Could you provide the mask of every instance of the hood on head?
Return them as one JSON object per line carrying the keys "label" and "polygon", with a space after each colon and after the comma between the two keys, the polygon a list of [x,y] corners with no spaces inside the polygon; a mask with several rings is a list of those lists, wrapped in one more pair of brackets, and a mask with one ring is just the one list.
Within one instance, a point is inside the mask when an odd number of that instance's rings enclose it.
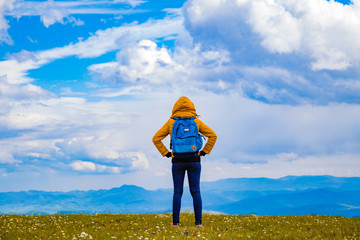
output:
{"label": "hood on head", "polygon": [[170,117],[197,117],[197,116],[194,104],[193,103],[190,99],[184,96],[178,99],[174,105],[172,112],[172,116]]}

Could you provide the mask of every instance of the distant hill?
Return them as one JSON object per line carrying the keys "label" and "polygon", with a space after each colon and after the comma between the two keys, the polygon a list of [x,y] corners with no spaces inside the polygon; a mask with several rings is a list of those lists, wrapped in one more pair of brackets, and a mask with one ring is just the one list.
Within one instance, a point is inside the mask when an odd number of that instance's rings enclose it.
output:
{"label": "distant hill", "polygon": [[[313,214],[336,215],[351,217],[360,217],[360,178],[346,178],[327,176],[289,176],[280,179],[258,178],[247,178],[225,179],[217,181],[201,183],[201,187],[204,211],[234,214],[281,215],[294,215]],[[171,212],[172,198],[172,189],[162,189],[151,191],[134,185],[124,185],[120,187],[107,190],[76,191],[64,192],[25,191],[21,192],[6,192],[0,193],[0,213],[9,213],[26,214],[30,213],[39,214],[66,213],[102,213],[106,212],[117,213],[156,213]],[[184,210],[188,211],[192,204],[191,196],[185,188],[182,204]]]}
{"label": "distant hill", "polygon": [[232,191],[237,190],[245,191],[247,190],[258,191],[281,190],[290,190],[294,191],[311,189],[328,188],[340,188],[343,190],[359,190],[360,178],[358,177],[348,178],[328,176],[288,176],[281,178],[277,179],[263,178],[232,178],[220,180],[213,182],[206,182],[202,184],[202,188],[208,190],[214,190],[219,189]]}
{"label": "distant hill", "polygon": [[240,210],[244,214],[257,214],[261,213],[261,215],[298,215],[319,214],[332,215],[355,216],[360,216],[360,206],[359,208],[360,191],[341,191],[328,188],[300,191],[283,191],[273,194],[266,195],[259,197],[249,198],[239,201],[227,204],[215,206],[211,207],[218,211],[233,214],[238,214]]}

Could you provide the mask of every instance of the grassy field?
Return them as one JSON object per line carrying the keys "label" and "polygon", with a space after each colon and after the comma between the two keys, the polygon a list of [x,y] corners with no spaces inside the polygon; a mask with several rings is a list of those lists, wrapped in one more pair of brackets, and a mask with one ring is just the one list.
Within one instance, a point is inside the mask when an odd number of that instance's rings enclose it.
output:
{"label": "grassy field", "polygon": [[181,217],[181,226],[177,228],[171,227],[171,214],[96,214],[92,215],[86,214],[56,215],[0,215],[0,239],[9,239],[13,240],[24,239],[145,239],[241,239],[360,239],[360,218],[353,218],[322,216],[313,215],[309,216],[266,216],[244,215],[223,215],[203,214],[204,230],[194,227],[194,214],[183,213]]}

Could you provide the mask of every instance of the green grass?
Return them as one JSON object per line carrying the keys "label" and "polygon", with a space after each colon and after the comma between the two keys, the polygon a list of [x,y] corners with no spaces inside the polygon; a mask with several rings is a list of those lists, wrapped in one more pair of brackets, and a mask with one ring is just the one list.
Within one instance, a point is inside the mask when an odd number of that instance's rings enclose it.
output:
{"label": "green grass", "polygon": [[244,215],[223,215],[203,214],[204,229],[199,229],[194,226],[194,214],[181,213],[181,226],[177,228],[171,227],[171,214],[96,214],[92,215],[86,214],[54,215],[0,215],[0,239],[9,239],[13,240],[24,239],[145,239],[241,239],[360,239],[360,218],[352,218],[310,215],[311,216],[266,216]]}

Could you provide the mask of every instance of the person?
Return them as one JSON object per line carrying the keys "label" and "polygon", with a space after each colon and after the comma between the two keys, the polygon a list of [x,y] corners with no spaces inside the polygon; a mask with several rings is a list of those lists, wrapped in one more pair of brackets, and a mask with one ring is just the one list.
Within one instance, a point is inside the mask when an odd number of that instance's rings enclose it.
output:
{"label": "person", "polygon": [[[193,102],[187,97],[183,96],[178,99],[174,105],[172,110],[172,114],[170,118],[155,134],[152,139],[154,144],[162,156],[169,158],[172,157],[172,174],[174,190],[173,195],[173,219],[171,225],[177,227],[180,223],[180,217],[181,199],[183,191],[183,187],[185,172],[187,173],[190,191],[193,201],[193,205],[195,217],[195,226],[203,228],[202,221],[202,202],[200,190],[200,176],[201,170],[200,157],[210,154],[217,139],[217,136],[214,131],[199,119]],[[182,118],[184,117],[195,117],[194,121],[198,127],[198,131],[208,139],[204,147],[197,154],[190,158],[176,157],[168,150],[162,142],[163,139],[170,134],[170,139],[172,135],[172,127],[176,120],[172,118]]]}

